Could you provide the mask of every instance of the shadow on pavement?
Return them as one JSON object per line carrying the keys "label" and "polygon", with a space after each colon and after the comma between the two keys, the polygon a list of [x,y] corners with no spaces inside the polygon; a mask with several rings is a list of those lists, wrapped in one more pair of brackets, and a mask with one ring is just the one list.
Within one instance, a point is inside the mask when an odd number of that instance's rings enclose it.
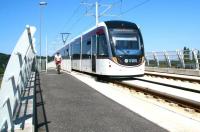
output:
{"label": "shadow on pavement", "polygon": [[35,85],[35,132],[41,131],[45,131],[48,132],[49,130],[48,125],[50,122],[51,121],[47,121],[46,111],[45,110],[45,106],[44,106],[45,104],[43,98],[40,82],[40,77],[38,72],[36,72]]}
{"label": "shadow on pavement", "polygon": [[15,118],[16,117],[14,121],[15,125],[19,125],[19,126],[22,130],[26,127],[25,123],[29,121],[27,120],[30,119],[33,117],[32,111],[33,110],[29,108],[32,108],[33,98],[34,94],[33,96],[34,87],[35,75],[33,72],[29,80],[28,81],[27,86],[22,90],[21,94],[19,108],[18,106],[16,114]]}

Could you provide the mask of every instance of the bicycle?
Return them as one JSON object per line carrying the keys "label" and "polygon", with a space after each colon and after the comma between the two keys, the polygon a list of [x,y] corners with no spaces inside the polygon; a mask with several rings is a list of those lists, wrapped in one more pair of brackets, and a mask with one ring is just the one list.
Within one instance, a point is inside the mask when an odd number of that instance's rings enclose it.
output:
{"label": "bicycle", "polygon": [[56,65],[57,73],[60,74],[61,72],[60,73],[61,67],[60,63]]}

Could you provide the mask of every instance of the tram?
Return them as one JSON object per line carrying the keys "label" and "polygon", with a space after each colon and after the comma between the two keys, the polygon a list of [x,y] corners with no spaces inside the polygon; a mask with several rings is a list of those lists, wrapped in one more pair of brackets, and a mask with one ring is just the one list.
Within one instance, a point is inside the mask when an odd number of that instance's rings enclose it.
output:
{"label": "tram", "polygon": [[73,70],[77,70],[79,71],[97,75],[102,76],[120,77],[143,76],[144,74],[145,59],[144,58],[144,45],[142,35],[138,26],[134,23],[126,21],[106,21],[100,23],[96,26],[90,29],[72,40],[60,49],[58,50],[64,59],[71,59],[71,66]]}

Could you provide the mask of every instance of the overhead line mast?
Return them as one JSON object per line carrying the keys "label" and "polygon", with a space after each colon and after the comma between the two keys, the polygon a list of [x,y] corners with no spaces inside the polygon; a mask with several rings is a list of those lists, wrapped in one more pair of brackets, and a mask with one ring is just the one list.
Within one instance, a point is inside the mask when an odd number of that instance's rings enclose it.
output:
{"label": "overhead line mast", "polygon": [[[99,20],[100,17],[103,16],[118,16],[116,15],[109,15],[105,13],[107,12],[111,9],[113,5],[111,4],[99,4],[99,3],[97,0],[94,5],[94,3],[90,3],[82,2],[81,4],[85,5],[86,6],[91,6],[89,7],[94,6],[95,6],[95,15],[94,13],[90,13],[86,12],[86,15],[89,16],[95,16],[96,22],[96,26],[98,26]],[[103,6],[106,7],[100,14],[99,9],[100,5],[102,8]]]}
{"label": "overhead line mast", "polygon": [[95,4],[96,4],[96,16],[95,14],[96,18],[96,26],[98,26],[99,18],[98,6],[99,7],[97,0]]}

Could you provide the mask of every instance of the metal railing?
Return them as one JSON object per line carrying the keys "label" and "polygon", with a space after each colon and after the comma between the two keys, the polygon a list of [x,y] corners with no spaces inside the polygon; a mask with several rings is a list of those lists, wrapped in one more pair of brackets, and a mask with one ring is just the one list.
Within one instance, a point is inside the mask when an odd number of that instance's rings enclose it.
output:
{"label": "metal railing", "polygon": [[14,116],[16,112],[18,106],[19,106],[21,98],[21,94],[25,87],[26,87],[28,80],[30,77],[32,68],[35,57],[35,50],[34,48],[35,44],[35,40],[33,36],[36,30],[36,28],[27,26],[25,30],[19,39],[12,53],[3,76],[0,92],[0,131],[7,130],[13,130],[14,128]]}
{"label": "metal railing", "polygon": [[39,72],[45,71],[46,69],[46,58],[42,58],[40,62],[40,58],[36,58],[36,61],[37,65],[36,65]]}
{"label": "metal railing", "polygon": [[146,62],[146,66],[151,67],[169,68],[175,68],[192,69],[199,70],[200,66],[200,50],[195,49],[193,50],[180,50],[172,51],[154,52],[146,52],[145,57]]}

